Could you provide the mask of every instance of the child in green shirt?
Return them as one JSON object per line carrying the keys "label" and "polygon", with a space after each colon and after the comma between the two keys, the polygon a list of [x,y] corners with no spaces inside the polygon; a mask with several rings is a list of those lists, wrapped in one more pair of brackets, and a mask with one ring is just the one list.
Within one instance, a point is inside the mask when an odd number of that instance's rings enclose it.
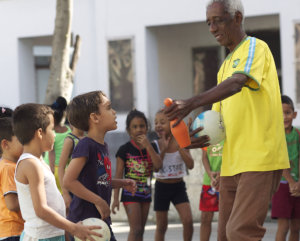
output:
{"label": "child in green shirt", "polygon": [[294,109],[294,105],[291,99],[287,96],[281,96],[284,119],[284,124],[289,157],[290,163],[290,169],[283,170],[283,177],[280,183],[279,189],[274,195],[272,201],[272,218],[277,220],[278,226],[276,236],[276,241],[285,241],[288,233],[290,231],[289,237],[289,241],[299,241],[300,219],[300,193],[299,170],[299,158],[300,138],[300,134],[299,130],[292,125],[294,119],[296,118],[297,114]]}
{"label": "child in green shirt", "polygon": [[205,173],[203,179],[203,184],[200,198],[200,202],[199,209],[201,212],[200,237],[200,241],[208,241],[210,237],[211,233],[211,225],[213,218],[214,212],[219,210],[218,206],[219,204],[219,197],[218,192],[220,171],[222,159],[222,153],[224,141],[219,143],[202,149],[202,161],[206,172]]}

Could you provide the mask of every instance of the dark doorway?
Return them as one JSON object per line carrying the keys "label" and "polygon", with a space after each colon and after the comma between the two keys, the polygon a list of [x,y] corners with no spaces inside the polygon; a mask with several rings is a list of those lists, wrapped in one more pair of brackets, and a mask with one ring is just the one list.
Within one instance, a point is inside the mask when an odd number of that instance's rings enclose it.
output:
{"label": "dark doorway", "polygon": [[[219,53],[220,47],[201,47],[192,49],[193,65],[193,94],[196,95],[215,86],[217,83],[217,74],[219,67],[220,60]],[[207,105],[198,110],[201,112],[205,110],[211,109],[211,105]]]}
{"label": "dark doorway", "polygon": [[[275,29],[277,30],[268,30],[250,31],[246,31],[247,35],[250,36],[255,37],[262,40],[267,43],[272,53],[276,66],[279,81],[280,89],[281,90],[282,90],[282,86],[281,67],[281,61],[280,42],[280,34],[279,30]],[[226,57],[229,52],[228,48],[227,50],[226,48]]]}
{"label": "dark doorway", "polygon": [[267,43],[273,55],[274,60],[276,65],[279,82],[280,88],[282,91],[282,85],[281,66],[281,60],[280,41],[280,34],[279,30],[275,29],[277,30],[273,30],[253,31],[246,31],[247,33],[247,35],[255,37],[264,41]]}

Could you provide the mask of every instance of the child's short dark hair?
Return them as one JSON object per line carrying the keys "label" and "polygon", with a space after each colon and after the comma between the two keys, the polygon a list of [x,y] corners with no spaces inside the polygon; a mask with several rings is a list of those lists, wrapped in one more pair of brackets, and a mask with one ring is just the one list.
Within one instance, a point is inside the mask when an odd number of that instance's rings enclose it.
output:
{"label": "child's short dark hair", "polygon": [[148,123],[147,118],[146,118],[144,113],[135,109],[134,109],[130,111],[127,116],[126,121],[126,129],[128,132],[130,125],[131,121],[135,118],[140,118],[144,120],[146,124],[146,128],[148,129]]}
{"label": "child's short dark hair", "polygon": [[[5,118],[0,118],[0,143],[5,139],[9,141],[11,141],[13,136],[14,136],[12,121],[12,118],[8,117],[3,117]],[[0,144],[0,146],[0,154],[1,156],[3,152],[1,146]]]}
{"label": "child's short dark hair", "polygon": [[67,107],[67,102],[65,98],[61,96],[60,95],[50,107],[53,109],[54,113],[54,121],[55,125],[61,124],[59,123],[61,122],[64,115],[65,111]]}
{"label": "child's short dark hair", "polygon": [[102,91],[94,91],[79,95],[73,98],[71,102],[69,104],[67,108],[67,114],[69,123],[79,129],[84,131],[88,131],[89,129],[89,122],[90,114],[93,113],[99,114],[99,106],[102,102],[102,96],[106,96],[105,95]]}
{"label": "child's short dark hair", "polygon": [[291,98],[285,95],[282,95],[281,98],[282,104],[286,104],[290,105],[290,106],[294,112],[294,104]]}
{"label": "child's short dark hair", "polygon": [[37,129],[41,128],[44,132],[50,123],[50,119],[48,115],[53,115],[53,110],[49,106],[45,105],[32,103],[27,103],[29,104],[24,104],[19,106],[14,110],[13,115],[13,128],[14,132],[21,144],[28,144],[33,138]]}
{"label": "child's short dark hair", "polygon": [[12,113],[13,113],[12,109],[5,107],[0,107],[0,118],[7,117],[12,117]]}

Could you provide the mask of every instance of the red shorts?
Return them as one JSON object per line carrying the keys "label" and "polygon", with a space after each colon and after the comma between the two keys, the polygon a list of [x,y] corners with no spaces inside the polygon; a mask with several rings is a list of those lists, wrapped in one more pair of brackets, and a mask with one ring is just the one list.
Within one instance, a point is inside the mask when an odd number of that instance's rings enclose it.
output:
{"label": "red shorts", "polygon": [[123,202],[123,205],[126,206],[130,204],[136,203],[138,202]]}
{"label": "red shorts", "polygon": [[280,183],[279,189],[278,190],[274,195],[272,199],[272,212],[271,217],[274,218],[297,219],[300,219],[300,197],[292,197],[289,191],[289,184],[285,183]]}
{"label": "red shorts", "polygon": [[211,212],[218,211],[219,209],[219,192],[214,192],[211,187],[210,185],[204,185],[203,184],[201,193],[200,198],[199,210],[202,211]]}

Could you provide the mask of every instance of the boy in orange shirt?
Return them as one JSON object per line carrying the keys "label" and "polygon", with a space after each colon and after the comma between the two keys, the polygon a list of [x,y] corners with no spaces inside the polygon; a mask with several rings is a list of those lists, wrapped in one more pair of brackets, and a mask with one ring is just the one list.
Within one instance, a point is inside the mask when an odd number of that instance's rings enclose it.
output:
{"label": "boy in orange shirt", "polygon": [[18,241],[20,237],[22,231],[24,227],[24,222],[21,215],[19,205],[16,186],[14,179],[14,175],[17,161],[23,150],[23,147],[16,137],[13,132],[12,123],[12,118],[0,118],[0,152],[2,155],[2,159],[0,162],[0,241]]}

